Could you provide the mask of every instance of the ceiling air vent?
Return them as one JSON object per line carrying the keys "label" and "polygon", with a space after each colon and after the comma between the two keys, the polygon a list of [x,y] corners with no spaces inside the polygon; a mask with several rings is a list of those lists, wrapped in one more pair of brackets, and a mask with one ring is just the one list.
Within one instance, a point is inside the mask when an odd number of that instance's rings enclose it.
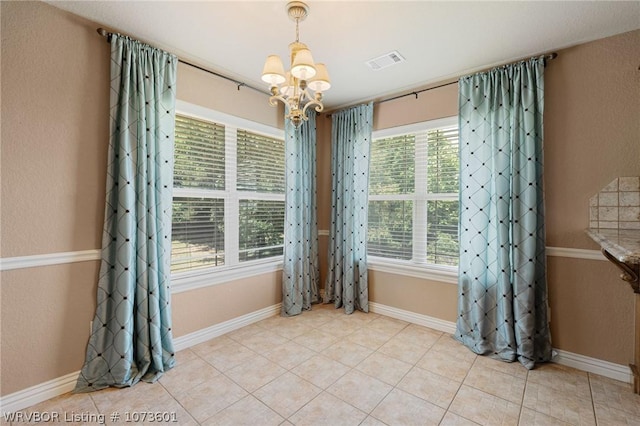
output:
{"label": "ceiling air vent", "polygon": [[404,57],[402,57],[397,51],[393,51],[373,59],[366,61],[367,66],[368,66],[375,71],[394,65],[405,61]]}

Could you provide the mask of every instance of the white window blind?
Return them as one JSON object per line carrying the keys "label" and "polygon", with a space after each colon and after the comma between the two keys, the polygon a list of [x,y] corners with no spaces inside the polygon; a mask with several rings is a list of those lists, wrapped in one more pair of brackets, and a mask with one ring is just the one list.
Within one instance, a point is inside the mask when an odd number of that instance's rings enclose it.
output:
{"label": "white window blind", "polygon": [[224,200],[218,199],[175,197],[173,203],[172,250],[172,271],[175,272],[207,267],[224,265]]}
{"label": "white window blind", "polygon": [[412,195],[415,191],[415,135],[409,134],[374,140],[371,149],[370,163],[368,237],[368,251],[370,255],[407,260],[412,259],[413,237],[413,202]]}
{"label": "white window blind", "polygon": [[222,125],[177,115],[175,126],[175,146],[174,187],[183,188],[192,188],[216,190],[225,190],[225,129]]}
{"label": "white window blind", "polygon": [[237,191],[246,191],[284,194],[285,181],[284,166],[284,141],[239,129],[237,133]]}
{"label": "white window blind", "polygon": [[224,265],[224,203],[225,175],[225,128],[221,125],[178,115],[176,119],[174,156],[175,160],[174,171],[174,194],[188,190],[190,196],[174,197],[173,202],[171,267],[173,272]]}
{"label": "white window blind", "polygon": [[224,266],[232,266],[245,261],[281,256],[283,251],[284,206],[284,140],[237,127],[177,114],[176,121],[174,184],[172,237],[172,273]]}
{"label": "white window blind", "polygon": [[239,129],[237,133],[237,185],[239,200],[239,262],[278,256],[282,256],[283,252],[284,234],[284,221],[285,155],[284,140],[278,139]]}
{"label": "white window blind", "polygon": [[412,126],[411,131],[399,129],[397,134],[393,134],[393,129],[385,131],[384,137],[374,137],[371,149],[368,232],[368,253],[372,256],[409,261],[416,263],[442,265],[457,265],[458,251],[458,172],[458,134],[457,125],[437,123],[424,123]]}
{"label": "white window blind", "polygon": [[281,256],[283,252],[284,224],[284,201],[260,200],[240,200],[239,216],[240,236],[239,241],[240,247],[239,254],[241,262],[244,261],[276,256]]}
{"label": "white window blind", "polygon": [[458,200],[459,184],[459,149],[458,130],[457,126],[452,128],[438,129],[427,132],[427,156],[426,160],[427,168],[427,233],[426,237],[427,245],[427,263],[446,265],[458,265],[458,232],[459,204]]}
{"label": "white window blind", "polygon": [[371,165],[370,174],[369,193],[377,195],[386,194],[410,194],[414,192],[415,168],[415,135],[402,135],[400,136],[375,140],[372,147],[370,159]]}

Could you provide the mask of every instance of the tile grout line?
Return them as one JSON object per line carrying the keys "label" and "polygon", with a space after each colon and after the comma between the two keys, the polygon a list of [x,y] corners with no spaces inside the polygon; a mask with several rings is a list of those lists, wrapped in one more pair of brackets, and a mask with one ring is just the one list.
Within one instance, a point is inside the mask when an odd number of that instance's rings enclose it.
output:
{"label": "tile grout line", "polygon": [[[163,383],[158,380],[157,382],[171,397],[178,405],[184,409],[184,410],[189,416],[192,419],[199,425],[202,423],[198,422],[195,418],[187,409],[176,397],[170,390],[165,387]],[[195,355],[199,357],[196,353],[192,351]],[[204,359],[203,361],[208,364]]]}
{"label": "tile grout line", "polygon": [[[445,412],[445,416],[443,416],[443,420],[446,415],[446,414],[450,412],[450,409],[453,402],[457,396],[465,381],[469,374],[469,373],[478,360],[478,356],[476,354],[476,357],[471,365],[467,371],[464,378],[461,381],[455,394],[451,400]],[[459,414],[452,411],[451,412],[451,413],[466,419],[475,423],[477,423]],[[440,424],[443,421],[441,420]]]}
{"label": "tile grout line", "polygon": [[[347,375],[351,371],[356,371],[372,378],[381,382],[382,383],[387,384],[389,383],[384,382],[376,377],[371,376],[363,371],[358,370],[356,367],[361,364],[368,359],[378,352],[385,344],[399,334],[404,329],[409,326],[409,322],[407,324],[396,332],[390,337],[385,342],[359,362],[356,366],[352,367],[346,366],[351,369],[346,373],[341,376],[329,386],[331,386],[337,382],[343,377]],[[380,422],[384,423],[376,417],[372,416],[371,414],[384,400],[396,387],[394,384],[391,388],[369,412],[366,412],[363,410],[346,401],[343,402],[350,405],[354,408],[366,414],[366,417],[358,424],[361,424],[367,420],[367,417],[372,417]],[[364,326],[363,324],[363,328],[369,325],[374,321],[380,317],[379,316],[368,322]],[[346,337],[356,333],[358,330],[348,334]],[[331,392],[327,392],[331,395],[337,398],[339,397],[335,395],[334,396]],[[383,355],[388,356],[381,352],[379,352]],[[381,330],[374,330],[379,332]]]}
{"label": "tile grout line", "polygon": [[[197,420],[189,410],[183,405],[181,401],[178,400],[176,396],[167,389],[164,385],[164,384],[159,381],[157,382],[171,395],[178,405],[182,407],[189,416],[199,425],[201,425],[201,422]],[[222,372],[213,366],[206,360],[202,358],[199,354],[189,348],[188,350],[189,350],[198,358],[204,362],[208,365],[209,365],[221,374],[222,374]]]}
{"label": "tile grout line", "polygon": [[[338,398],[338,397],[332,394],[325,389],[311,382],[292,371],[306,361],[302,361],[289,369],[287,371],[304,381],[307,382],[320,389],[320,392],[315,396],[305,403],[289,416],[285,418],[285,421],[292,423],[290,419],[319,397],[325,392],[333,397]],[[324,356],[320,350],[320,352],[316,350],[294,341],[295,338],[291,339],[288,339],[288,341],[312,351],[314,354],[310,359],[316,356]],[[329,387],[339,380],[350,371],[354,369],[354,368],[332,359],[332,360],[341,364],[348,368],[348,370],[334,381],[327,386],[327,388]],[[320,327],[332,320],[328,320],[324,322],[310,327],[316,330],[322,331]],[[343,402],[350,405],[357,410],[363,411],[345,401],[340,398],[339,399]],[[354,333],[350,333],[342,338],[344,338]],[[335,343],[331,343],[329,346],[333,345]],[[277,379],[273,379],[270,383]],[[366,418],[362,421],[366,420]]]}
{"label": "tile grout line", "polygon": [[[193,420],[200,425],[204,423],[219,413],[234,405],[245,398],[249,395],[253,396],[253,393],[248,391],[244,386],[234,380],[226,374],[226,372],[216,367],[198,354],[196,352],[192,351],[196,356],[215,369],[223,376],[247,393],[246,395],[214,413],[210,416],[203,420],[203,422],[198,421],[177,399],[173,394],[169,393],[180,406],[182,406]],[[239,344],[256,355],[263,356],[230,336],[226,336],[233,342]],[[242,361],[241,363],[227,369],[229,371],[238,366],[243,364]],[[257,332],[245,337],[253,336],[259,332]],[[230,345],[224,344],[220,349]],[[262,403],[264,404],[258,397],[257,399]],[[226,333],[221,336],[227,335]],[[275,411],[268,407],[270,409],[275,412]]]}
{"label": "tile grout line", "polygon": [[524,408],[524,401],[528,384],[529,377],[529,370],[527,370],[526,375],[525,381],[525,385],[523,389],[522,397],[521,398],[520,409],[518,419],[518,425],[520,425],[522,418]]}
{"label": "tile grout line", "polygon": [[[384,395],[368,414],[370,416],[382,423],[386,424],[381,420],[371,414],[375,411],[375,410],[397,387],[397,386],[415,365],[417,361],[411,365],[413,366],[400,378],[396,384],[392,386],[390,390]],[[364,361],[374,354],[379,353],[385,356],[390,356],[378,351],[385,345],[383,344],[375,351],[359,363],[365,362]],[[387,342],[391,340],[392,338],[397,336],[400,332],[408,327],[411,323],[408,323],[391,337]],[[383,383],[380,379],[374,377],[374,379],[380,380]],[[361,424],[367,419],[365,418]],[[364,374],[369,375],[363,372],[361,372]]]}
{"label": "tile grout line", "polygon": [[591,404],[593,412],[594,421],[596,426],[599,424],[598,419],[596,412],[595,403],[593,395],[593,390],[591,380],[591,373],[587,373],[587,377],[589,388],[590,395],[591,399]]}
{"label": "tile grout line", "polygon": [[[365,418],[358,424],[362,424],[368,417],[372,417],[377,420],[383,423],[383,422],[371,414],[380,404],[396,387],[394,384],[391,388],[377,404],[368,412],[365,411],[344,400],[328,391],[328,388],[336,383],[350,372],[355,371],[368,376],[385,384],[388,384],[375,377],[373,377],[357,369],[356,366],[352,367],[343,363],[340,361],[327,357],[328,358],[343,365],[349,369],[346,372],[330,384],[324,389],[317,395],[301,407],[286,420],[290,422],[289,418],[293,416],[318,397],[324,392],[338,399],[344,403],[349,405],[355,409],[366,414]],[[367,326],[380,317],[380,315],[372,320],[367,322],[353,332],[341,337],[341,339],[345,339],[361,330],[363,328]],[[358,365],[375,354],[379,352],[380,348],[385,345],[382,344],[370,354],[360,361],[359,361]],[[407,324],[386,340],[388,341],[399,334],[402,330],[410,325],[408,322]],[[317,355],[324,356],[322,352],[335,343],[333,343],[319,352],[315,351]],[[352,343],[355,345],[363,346],[356,343]],[[368,349],[372,348],[362,346]],[[388,356],[386,354],[380,353],[383,355]],[[299,376],[302,380],[306,380]]]}

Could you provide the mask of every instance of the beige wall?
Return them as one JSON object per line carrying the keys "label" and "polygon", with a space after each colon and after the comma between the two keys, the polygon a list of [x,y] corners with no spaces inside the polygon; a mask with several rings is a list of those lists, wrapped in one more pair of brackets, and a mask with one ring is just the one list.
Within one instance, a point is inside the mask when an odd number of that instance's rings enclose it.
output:
{"label": "beige wall", "polygon": [[239,91],[234,83],[218,77],[194,67],[179,62],[177,89],[177,98],[192,103],[214,110],[271,126],[280,128],[284,128],[284,114],[280,108],[273,107],[268,104],[268,96],[248,88],[241,88]]}
{"label": "beige wall", "polygon": [[598,248],[583,232],[588,225],[588,199],[617,176],[640,176],[640,74],[638,70],[640,53],[640,30],[632,32],[559,51],[559,56],[547,66],[545,78],[545,172],[548,245],[561,247]]}
{"label": "beige wall", "polygon": [[[599,249],[583,232],[588,226],[588,199],[617,176],[640,176],[640,74],[637,70],[640,50],[640,30],[558,51],[559,57],[548,64],[545,73],[545,171],[548,246],[587,249]],[[607,262],[556,257],[549,257],[548,280],[553,344],[555,348],[624,365],[632,361],[633,349],[632,292],[630,286],[618,279],[618,271]],[[457,296],[455,285],[380,272],[370,271],[370,301],[450,321],[455,321]],[[374,125],[376,130],[449,116],[457,114],[457,84],[421,93],[416,101],[414,96],[374,105]],[[330,193],[330,166],[319,157],[318,194]],[[324,195],[326,200],[319,204],[319,225],[328,228],[330,209],[330,196]],[[330,132],[324,132],[318,145],[330,145]],[[326,251],[321,253],[326,262]]]}
{"label": "beige wall", "polygon": [[445,321],[456,322],[457,285],[407,276],[402,276],[390,273],[369,270],[369,297],[370,301],[407,311],[440,319]]}
{"label": "beige wall", "polygon": [[[0,2],[2,39],[1,92],[2,98],[0,248],[3,258],[100,248],[108,125],[108,45],[94,32],[98,25],[38,2]],[[640,98],[637,68],[640,32],[631,33],[563,50],[547,69],[546,136],[546,173],[549,245],[596,249],[581,233],[587,225],[587,199],[614,176],[638,175]],[[80,369],[94,309],[98,261],[69,264],[1,272],[0,395],[6,395]],[[622,364],[631,361],[631,291],[619,281],[615,269],[605,262],[550,257],[549,283],[554,343],[557,348]],[[281,300],[279,273],[275,273],[178,294],[173,296],[173,319],[177,337],[274,304]],[[281,125],[281,111],[268,106],[265,97],[181,64],[178,73],[178,98],[268,124]],[[450,321],[455,318],[455,286],[378,272],[371,272],[371,297],[372,301]],[[417,101],[412,97],[379,105],[374,111],[377,129],[456,114],[456,85],[422,93]],[[320,229],[329,230],[330,186],[330,120],[324,116],[318,119],[318,197]],[[320,238],[322,282],[326,272],[326,237]]]}
{"label": "beige wall", "polygon": [[95,31],[95,25],[67,13],[52,13],[53,7],[31,2],[1,2],[2,56],[1,115],[2,121],[2,212],[0,249],[2,257],[9,257],[100,248],[104,200],[96,194],[105,192],[106,147],[108,143],[109,107],[104,101],[109,95],[109,46]]}
{"label": "beige wall", "polygon": [[[548,246],[590,249],[600,248],[583,233],[588,226],[588,199],[617,176],[640,176],[640,74],[637,69],[640,50],[640,30],[558,51],[559,56],[547,66],[545,74],[545,178]],[[633,361],[633,293],[630,286],[618,278],[620,272],[608,262],[557,258],[549,258],[549,289],[552,337],[556,348],[624,365]]]}
{"label": "beige wall", "polygon": [[[0,244],[2,257],[9,257],[95,249],[100,247],[104,203],[106,151],[108,142],[109,46],[95,32],[95,25],[42,3],[22,2],[0,2],[2,36],[1,109],[1,240]],[[1,272],[0,350],[1,364],[0,394],[4,395],[80,370],[95,305],[95,292],[98,262],[85,262]]]}
{"label": "beige wall", "polygon": [[438,84],[432,85],[433,89],[418,94],[417,100],[413,95],[395,100],[374,104],[374,130],[377,130],[442,118],[449,117],[457,115],[458,109],[458,93],[457,84],[443,85],[451,81],[446,81]]}
{"label": "beige wall", "polygon": [[179,337],[243,315],[252,313],[261,309],[278,304],[282,301],[281,284],[282,273],[270,273],[231,282],[179,293],[172,296],[172,312],[175,337]]}
{"label": "beige wall", "polygon": [[[109,45],[95,32],[98,25],[40,2],[0,2],[2,40],[1,51],[1,160],[0,247],[2,258],[97,249],[101,246],[109,120]],[[1,272],[0,292],[0,395],[6,395],[77,371],[81,368],[89,335],[89,323],[93,318],[99,261],[90,261]],[[176,337],[279,303],[281,299],[280,273],[269,274],[173,295],[172,310]],[[268,105],[266,96],[245,88],[238,91],[234,84],[180,63],[178,70],[178,99],[187,101],[269,125],[282,127],[282,112]]]}
{"label": "beige wall", "polygon": [[563,350],[624,365],[633,363],[633,311],[634,307],[633,294],[629,285],[618,278],[619,273],[615,266],[607,261],[598,261],[557,257],[548,257],[548,268],[549,301],[551,308],[551,330],[553,346]]}
{"label": "beige wall", "polygon": [[44,267],[2,271],[1,352],[2,362],[1,381],[1,391],[3,396],[49,380],[60,377],[80,369],[84,360],[85,350],[89,335],[90,322],[93,318],[96,302],[96,291],[94,282],[99,266],[98,262],[83,262]]}

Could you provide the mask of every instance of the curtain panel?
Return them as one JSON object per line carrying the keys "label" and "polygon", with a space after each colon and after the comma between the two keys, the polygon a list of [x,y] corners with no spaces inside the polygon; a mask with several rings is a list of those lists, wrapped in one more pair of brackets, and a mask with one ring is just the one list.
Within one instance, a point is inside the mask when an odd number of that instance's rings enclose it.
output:
{"label": "curtain panel", "polygon": [[507,361],[518,360],[530,370],[536,362],[550,361],[551,357],[551,338],[548,324],[543,186],[544,59],[540,57],[459,79],[460,175],[460,251],[458,313],[456,338],[476,353],[495,357]]}
{"label": "curtain panel", "polygon": [[368,212],[368,190],[370,151],[373,122],[373,103],[351,108],[332,114],[332,149],[331,160],[332,182],[332,204],[329,249],[329,269],[325,288],[324,303],[334,302],[336,308],[344,307],[346,313],[351,314],[357,309],[368,313],[367,236]]}
{"label": "curtain panel", "polygon": [[97,293],[97,305],[84,365],[76,384],[75,392],[87,392],[112,386],[119,387],[130,386],[141,380],[152,382],[175,363],[171,329],[170,292],[169,288],[170,270],[173,157],[177,60],[175,56],[128,38],[114,34],[111,39],[111,54],[110,139],[108,157],[105,217],[102,242],[102,254]]}
{"label": "curtain panel", "polygon": [[285,125],[285,219],[283,275],[282,290],[283,294],[282,315],[287,316],[299,315],[303,310],[311,310],[311,303],[319,303],[318,294],[319,272],[316,194],[316,111],[308,111],[309,120],[304,122],[297,128],[287,119]]}

